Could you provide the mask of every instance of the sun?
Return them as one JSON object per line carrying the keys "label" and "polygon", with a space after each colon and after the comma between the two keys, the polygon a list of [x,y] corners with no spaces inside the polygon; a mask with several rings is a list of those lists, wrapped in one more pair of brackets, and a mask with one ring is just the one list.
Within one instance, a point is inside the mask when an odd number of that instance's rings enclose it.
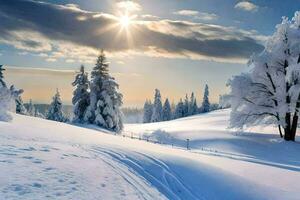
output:
{"label": "sun", "polygon": [[125,16],[122,16],[119,18],[119,22],[122,27],[123,28],[129,29],[127,28],[129,27],[131,23],[131,19],[128,15],[124,15]]}

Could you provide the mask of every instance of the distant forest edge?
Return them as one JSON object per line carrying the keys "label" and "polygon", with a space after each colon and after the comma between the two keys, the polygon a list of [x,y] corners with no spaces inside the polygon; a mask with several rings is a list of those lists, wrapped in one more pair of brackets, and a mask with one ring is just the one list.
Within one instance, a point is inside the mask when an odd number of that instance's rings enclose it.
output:
{"label": "distant forest edge", "polygon": [[[143,108],[124,107],[125,108],[121,108],[122,111],[124,116],[124,122],[127,123],[142,123],[143,121]],[[62,105],[62,110],[66,117],[70,119],[73,117],[73,105]],[[34,106],[41,114],[45,116],[49,108],[50,104],[34,104]],[[29,103],[24,103],[24,104],[27,110],[29,107]]]}

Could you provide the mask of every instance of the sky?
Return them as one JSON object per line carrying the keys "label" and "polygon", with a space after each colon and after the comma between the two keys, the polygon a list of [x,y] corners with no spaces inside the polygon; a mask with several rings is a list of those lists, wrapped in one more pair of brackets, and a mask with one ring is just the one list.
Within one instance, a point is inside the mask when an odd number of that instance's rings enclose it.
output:
{"label": "sky", "polygon": [[175,102],[194,91],[200,103],[202,100],[204,85],[209,84],[211,102],[218,102],[219,95],[228,92],[226,85],[227,81],[233,76],[247,70],[247,62],[251,55],[261,52],[268,37],[274,32],[276,24],[280,23],[282,16],[292,17],[300,4],[300,0],[271,0],[249,1],[227,0],[138,0],[134,1],[102,0],[47,0],[41,1],[19,0],[0,0],[0,63],[6,66],[5,80],[9,83],[24,89],[23,98],[25,102],[31,99],[36,103],[48,103],[58,87],[64,103],[71,104],[72,93],[73,89],[71,84],[81,64],[85,65],[87,71],[92,70],[100,49],[104,49],[110,63],[110,72],[117,80],[124,97],[124,106],[136,106],[141,107],[146,99],[152,99],[156,88],[160,89],[163,98],[168,97],[171,101]]}

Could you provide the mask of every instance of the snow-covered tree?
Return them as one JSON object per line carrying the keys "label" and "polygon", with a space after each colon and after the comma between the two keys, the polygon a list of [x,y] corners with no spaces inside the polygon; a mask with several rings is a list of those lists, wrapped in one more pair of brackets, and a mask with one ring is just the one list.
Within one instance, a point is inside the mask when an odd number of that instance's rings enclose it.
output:
{"label": "snow-covered tree", "polygon": [[83,122],[85,113],[90,101],[89,98],[89,94],[88,90],[89,86],[88,75],[85,71],[83,64],[80,68],[80,72],[76,75],[74,82],[71,84],[75,87],[76,87],[73,93],[72,103],[73,105],[73,111],[74,115],[73,120],[75,122]]}
{"label": "snow-covered tree", "polygon": [[30,99],[28,104],[27,113],[29,116],[35,116],[35,106],[33,104],[31,99]]}
{"label": "snow-covered tree", "polygon": [[189,115],[194,115],[198,113],[198,108],[196,99],[193,92],[192,93],[190,98],[189,107]]}
{"label": "snow-covered tree", "polygon": [[12,115],[9,113],[14,112],[16,112],[16,105],[15,103],[16,95],[19,94],[19,91],[15,91],[13,86],[9,89],[8,89],[4,80],[3,71],[5,70],[3,67],[3,65],[0,65],[0,121],[8,121],[12,120]]}
{"label": "snow-covered tree", "polygon": [[145,105],[144,103],[143,114],[143,123],[147,123],[151,122],[151,119],[153,110],[153,106],[150,100],[146,100]]}
{"label": "snow-covered tree", "polygon": [[169,102],[168,98],[167,98],[164,103],[163,107],[162,118],[163,121],[168,121],[172,119],[172,115],[171,106]]}
{"label": "snow-covered tree", "polygon": [[231,96],[227,94],[222,94],[224,95],[220,95],[219,98],[219,108],[223,109],[228,108],[232,107],[231,106]]}
{"label": "snow-covered tree", "polygon": [[177,105],[175,109],[174,115],[174,119],[180,118],[184,117],[184,104],[182,100],[181,98]]}
{"label": "snow-covered tree", "polygon": [[11,85],[10,90],[15,100],[16,109],[16,113],[26,115],[27,113],[27,111],[24,105],[23,101],[21,97],[21,94],[25,91],[22,89],[18,89],[20,90],[15,89],[14,85]]}
{"label": "snow-covered tree", "polygon": [[62,102],[61,100],[59,91],[57,89],[55,96],[54,94],[53,99],[48,109],[47,116],[46,114],[46,119],[61,122],[65,122],[67,120],[64,116],[62,109]]}
{"label": "snow-covered tree", "polygon": [[[296,12],[293,19],[283,18],[282,23],[276,26],[276,31],[268,40],[263,51],[259,54],[252,57],[249,62],[250,68],[249,72],[234,77],[229,83],[231,87],[231,103],[232,109],[230,119],[231,127],[236,127],[241,128],[245,126],[250,126],[260,124],[275,124],[278,126],[279,134],[286,140],[294,141],[298,125],[298,121],[300,106],[300,12]],[[283,134],[281,128],[285,129]]]}
{"label": "snow-covered tree", "polygon": [[205,113],[210,111],[210,107],[209,96],[209,89],[207,84],[206,83],[205,88],[203,99],[202,105],[200,111],[201,113]]}
{"label": "snow-covered tree", "polygon": [[153,106],[153,111],[151,119],[151,122],[157,122],[162,121],[162,108],[161,95],[159,90],[157,89],[155,89],[155,94]]}
{"label": "snow-covered tree", "polygon": [[90,104],[87,110],[85,115],[85,119],[92,123],[104,128],[112,131],[119,132],[123,129],[123,115],[120,109],[122,102],[123,95],[118,92],[119,85],[117,84],[115,80],[109,73],[109,65],[104,54],[103,49],[97,60],[96,64],[91,73],[90,94]]}
{"label": "snow-covered tree", "polygon": [[3,65],[0,65],[0,83],[2,87],[7,87],[5,81],[3,80],[4,78],[3,72],[5,69],[4,70]]}
{"label": "snow-covered tree", "polygon": [[6,87],[0,86],[0,121],[8,121],[12,120],[12,116],[11,116],[10,112],[15,112],[15,100],[11,93],[11,91]]}
{"label": "snow-covered tree", "polygon": [[189,116],[189,108],[190,104],[189,99],[187,94],[186,94],[184,102],[184,111],[183,111],[184,113],[184,117]]}

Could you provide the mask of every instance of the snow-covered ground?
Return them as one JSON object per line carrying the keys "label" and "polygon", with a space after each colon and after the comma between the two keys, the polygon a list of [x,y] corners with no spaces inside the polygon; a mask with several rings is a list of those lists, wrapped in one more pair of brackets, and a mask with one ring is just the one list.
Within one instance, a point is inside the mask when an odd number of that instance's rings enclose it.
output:
{"label": "snow-covered ground", "polygon": [[[12,122],[0,122],[0,199],[186,199],[299,199],[300,193],[300,143],[285,142],[278,138],[277,130],[270,128],[263,130],[258,129],[252,130],[260,133],[233,132],[226,129],[229,111],[224,110],[172,121],[152,124],[126,124],[124,134],[151,138],[169,144],[160,145],[113,135],[90,129],[25,116],[15,115]],[[191,139],[190,143],[191,151],[184,150],[186,138]]]}

